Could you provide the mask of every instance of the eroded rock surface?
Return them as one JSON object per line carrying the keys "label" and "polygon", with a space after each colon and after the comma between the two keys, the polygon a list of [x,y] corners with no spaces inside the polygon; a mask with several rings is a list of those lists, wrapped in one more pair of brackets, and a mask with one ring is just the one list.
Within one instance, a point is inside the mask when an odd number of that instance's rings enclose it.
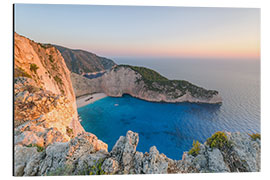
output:
{"label": "eroded rock surface", "polygon": [[[113,148],[111,152],[107,152],[107,145],[97,139],[95,135],[88,133],[84,133],[68,142],[57,142],[48,146],[44,151],[39,152],[33,147],[26,147],[19,145],[15,146],[15,161],[15,174],[19,176],[24,175],[56,175],[109,174],[153,174],[176,173],[233,172],[256,172],[260,171],[260,139],[253,140],[248,136],[238,133],[226,133],[232,144],[230,151],[211,148],[205,143],[200,145],[200,151],[197,156],[189,155],[186,151],[183,155],[182,160],[173,160],[160,153],[155,146],[151,147],[149,152],[144,153],[136,151],[139,139],[138,134],[131,131],[128,131],[125,137],[121,136]],[[231,159],[227,156],[232,155]]]}

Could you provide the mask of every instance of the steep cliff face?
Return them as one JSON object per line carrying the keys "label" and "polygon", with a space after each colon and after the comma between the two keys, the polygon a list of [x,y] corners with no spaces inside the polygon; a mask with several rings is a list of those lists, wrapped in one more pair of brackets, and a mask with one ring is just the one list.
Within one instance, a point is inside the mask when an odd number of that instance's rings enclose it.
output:
{"label": "steep cliff face", "polygon": [[74,88],[74,92],[77,98],[78,97],[83,96],[83,95],[90,94],[94,93],[103,92],[103,90],[101,86],[101,78],[89,79],[81,75],[75,73],[71,73],[70,78],[71,78],[72,84]]}
{"label": "steep cliff face", "polygon": [[[72,130],[75,135],[84,131],[78,120],[78,117],[75,96],[70,78],[70,73],[60,52],[54,46],[45,46],[37,43],[15,33],[14,36],[14,69],[15,83],[14,87],[15,103],[15,125],[16,127],[28,121],[32,121],[42,117],[46,117],[45,120],[49,128],[56,128],[65,135],[66,126],[72,129]],[[64,107],[57,106],[60,98],[63,103]],[[59,125],[63,122],[65,126]],[[53,102],[56,106],[52,106]],[[54,123],[47,123],[49,122],[56,122]]]}
{"label": "steep cliff face", "polygon": [[186,81],[174,80],[169,80],[156,72],[152,70],[146,68],[130,66],[123,65],[119,65],[106,73],[101,77],[93,79],[87,79],[82,77],[78,75],[72,75],[71,78],[75,91],[77,97],[88,93],[89,94],[97,92],[103,92],[109,96],[116,97],[120,97],[124,94],[128,94],[135,97],[149,101],[158,102],[172,102],[170,103],[180,102],[210,103],[214,104],[223,102],[220,96],[217,91],[203,89],[205,88],[198,87]]}
{"label": "steep cliff face", "polygon": [[98,56],[95,54],[82,50],[76,50],[56,45],[54,45],[60,52],[62,55],[70,71],[79,74],[100,71],[108,69],[111,69],[115,64],[112,60],[102,57]]}

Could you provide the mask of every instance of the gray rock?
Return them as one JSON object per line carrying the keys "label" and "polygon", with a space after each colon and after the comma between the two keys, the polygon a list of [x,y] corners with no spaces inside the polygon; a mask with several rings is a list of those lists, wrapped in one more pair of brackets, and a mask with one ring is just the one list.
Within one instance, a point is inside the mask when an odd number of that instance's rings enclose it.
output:
{"label": "gray rock", "polygon": [[153,146],[150,148],[149,155],[147,152],[144,156],[142,162],[143,170],[142,168],[143,173],[148,174],[162,174],[167,173],[168,164],[168,160],[166,160],[166,156],[162,155],[161,156],[155,146]]}
{"label": "gray rock", "polygon": [[102,167],[103,171],[109,174],[115,174],[119,169],[119,165],[118,161],[114,160],[116,159],[111,158],[107,158],[103,163],[101,169]]}
{"label": "gray rock", "polygon": [[68,142],[64,143],[60,142],[57,142],[47,147],[45,152],[46,154],[46,156],[40,165],[40,173],[41,175],[45,175],[49,173],[50,172],[55,171],[61,168],[66,168],[67,158],[69,157],[67,157],[69,149],[69,144]]}
{"label": "gray rock", "polygon": [[230,160],[234,162],[234,166],[231,166],[233,171],[241,171],[254,172],[260,171],[260,153],[261,155],[260,148],[260,140],[255,140],[257,141],[252,140],[248,135],[246,135],[239,133],[227,133],[228,138],[232,141],[233,146],[232,147],[232,151],[233,159]]}
{"label": "gray rock", "polygon": [[132,170],[135,170],[130,173],[141,174],[142,172],[143,167],[142,169],[143,163],[142,165],[143,158],[143,154],[144,153],[140,152],[137,151],[134,156],[134,162],[133,160],[134,166],[133,164],[134,169]]}
{"label": "gray rock", "polygon": [[226,165],[223,158],[222,154],[219,149],[215,148],[211,151],[206,152],[208,153],[209,164],[209,168],[210,172],[228,172],[230,171],[228,167]]}
{"label": "gray rock", "polygon": [[23,103],[29,95],[29,92],[27,91],[21,91],[23,92],[19,92],[15,97],[15,101],[18,101]]}
{"label": "gray rock", "polygon": [[138,134],[131,131],[128,131],[126,135],[126,137],[121,136],[116,143],[113,148],[111,152],[112,156],[113,157],[119,162],[121,167],[123,168],[123,172],[125,173],[129,173],[134,155],[136,151],[136,148],[138,144],[139,139]]}
{"label": "gray rock", "polygon": [[74,169],[74,174],[79,175],[89,175],[93,168],[94,167],[98,167],[100,162],[101,164],[107,156],[107,155],[109,155],[104,152],[98,152],[96,153],[90,154],[86,154],[81,156],[76,163],[77,164],[75,168]]}
{"label": "gray rock", "polygon": [[207,166],[207,160],[205,156],[201,154],[197,155],[193,160],[193,163],[196,168],[196,169],[200,170],[206,168]]}
{"label": "gray rock", "polygon": [[16,145],[15,147],[14,158],[14,164],[15,176],[21,176],[25,175],[28,176],[33,175],[37,175],[38,169],[38,164],[41,159],[41,153],[37,152],[37,151],[36,147],[25,147],[20,145]]}

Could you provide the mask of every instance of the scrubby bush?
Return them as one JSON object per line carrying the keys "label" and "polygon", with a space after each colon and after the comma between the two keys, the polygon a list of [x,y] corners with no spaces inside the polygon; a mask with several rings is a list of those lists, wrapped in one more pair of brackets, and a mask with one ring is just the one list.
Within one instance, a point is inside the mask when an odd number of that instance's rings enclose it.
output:
{"label": "scrubby bush", "polygon": [[99,160],[96,165],[91,166],[90,169],[89,175],[105,175],[108,174],[104,171],[103,170],[101,167],[103,163],[103,160]]}
{"label": "scrubby bush", "polygon": [[45,148],[37,145],[38,144],[30,144],[25,147],[36,147],[38,152],[42,152]]}
{"label": "scrubby bush", "polygon": [[54,79],[57,83],[62,84],[63,84],[62,79],[58,77],[58,75],[57,75],[53,77],[55,78]]}
{"label": "scrubby bush", "polygon": [[253,134],[248,134],[252,139],[252,140],[256,141],[254,140],[261,139],[261,135],[258,133],[251,133]]}
{"label": "scrubby bush", "polygon": [[[127,65],[119,65],[115,68],[115,72],[120,67],[130,68],[141,75],[141,78],[136,79],[136,83],[138,83],[142,81],[146,84],[148,89],[153,91],[169,93],[175,98],[177,98],[183,95],[188,91],[190,92],[192,96],[197,97],[203,97],[210,98],[219,93],[217,91],[209,90],[199,87],[187,81],[183,80],[170,80],[165,77],[161,75],[157,72],[153,70],[144,67],[140,67]],[[179,90],[183,93],[181,94],[175,93],[176,88],[177,89]],[[156,84],[157,86],[153,85]]]}
{"label": "scrubby bush", "polygon": [[66,127],[66,132],[69,137],[73,138],[74,136],[73,129],[67,126]]}
{"label": "scrubby bush", "polygon": [[24,77],[31,78],[33,77],[26,72],[25,71],[25,70],[19,67],[16,67],[14,70],[14,75],[15,79],[17,77]]}
{"label": "scrubby bush", "polygon": [[49,55],[49,60],[52,64],[54,61],[54,60],[52,56],[53,55]]}
{"label": "scrubby bush", "polygon": [[30,93],[34,93],[40,90],[41,88],[34,86],[30,85],[26,85],[25,87],[24,85],[24,90],[26,90]]}
{"label": "scrubby bush", "polygon": [[63,176],[76,175],[72,172],[73,166],[70,164],[65,165],[64,167],[60,167],[52,171],[49,171],[47,174],[46,172],[46,176]]}
{"label": "scrubby bush", "polygon": [[220,131],[218,131],[209,138],[208,138],[206,142],[208,146],[209,145],[212,148],[217,148],[221,150],[225,149],[226,148],[230,148],[231,146],[231,144],[228,139],[225,133]]}
{"label": "scrubby bush", "polygon": [[62,89],[60,90],[61,94],[64,94],[66,92]]}
{"label": "scrubby bush", "polygon": [[197,156],[199,154],[200,148],[200,143],[197,141],[193,141],[193,147],[189,150],[188,154],[193,156]]}
{"label": "scrubby bush", "polygon": [[38,71],[36,70],[40,68],[35,64],[30,64],[30,70],[34,72],[34,73],[38,73],[35,71]]}

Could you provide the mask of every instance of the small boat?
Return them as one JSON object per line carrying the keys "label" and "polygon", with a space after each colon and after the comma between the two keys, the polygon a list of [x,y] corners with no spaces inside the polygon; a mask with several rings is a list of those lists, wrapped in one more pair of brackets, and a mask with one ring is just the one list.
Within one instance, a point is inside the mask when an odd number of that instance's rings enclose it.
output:
{"label": "small boat", "polygon": [[119,104],[114,104],[114,106],[119,106]]}
{"label": "small boat", "polygon": [[84,101],[88,101],[94,98],[92,97],[89,98]]}

